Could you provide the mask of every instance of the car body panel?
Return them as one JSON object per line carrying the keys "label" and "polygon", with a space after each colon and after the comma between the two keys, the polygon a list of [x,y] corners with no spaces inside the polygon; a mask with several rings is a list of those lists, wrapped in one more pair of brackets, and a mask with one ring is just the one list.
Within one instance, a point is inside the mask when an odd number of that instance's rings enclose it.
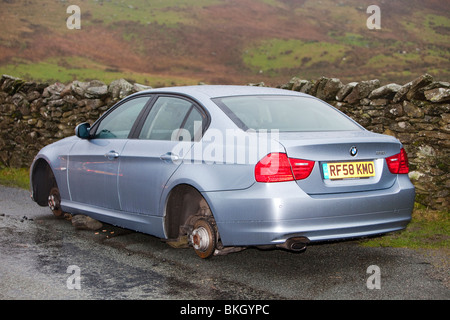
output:
{"label": "car body panel", "polygon": [[33,170],[37,163],[42,160],[49,164],[51,168],[55,178],[60,190],[61,196],[67,199],[70,199],[70,193],[67,180],[67,175],[68,159],[70,150],[73,146],[75,142],[79,141],[78,137],[73,136],[71,137],[65,138],[44,147],[43,147],[35,157],[30,167],[30,184],[32,187],[34,182]]}
{"label": "car body panel", "polygon": [[[148,215],[161,216],[163,211],[159,208],[161,193],[168,180],[177,169],[181,162],[169,160],[171,151],[178,142],[176,141],[162,141],[144,140],[142,141],[133,139],[128,142],[120,156],[120,167],[119,174],[118,191],[120,202],[120,209],[123,211]],[[187,148],[191,147],[192,143],[188,142]],[[166,156],[165,161],[160,158]]]}
{"label": "car body panel", "polygon": [[[297,181],[298,185],[309,194],[318,194],[342,192],[350,192],[383,189],[391,187],[393,185],[396,175],[385,173],[389,172],[386,164],[385,157],[399,153],[402,146],[395,138],[366,131],[361,132],[340,132],[339,134],[328,132],[320,133],[320,135],[310,133],[280,134],[281,143],[285,146],[287,155],[290,157],[316,161],[315,167],[310,176],[306,179]],[[349,179],[345,181],[339,181],[325,180],[323,176],[322,167],[322,163],[333,162],[356,162],[359,161],[374,161],[376,176],[365,179]],[[352,147],[356,147],[357,151],[356,156],[352,156],[349,151]]]}
{"label": "car body panel", "polygon": [[383,190],[336,194],[332,195],[320,195],[310,196],[297,187],[296,182],[282,182],[274,184],[255,183],[252,187],[245,190],[222,192],[204,192],[205,199],[211,204],[223,243],[229,246],[274,244],[281,243],[291,237],[304,236],[313,241],[320,241],[336,239],[353,238],[395,231],[405,228],[411,218],[412,205],[414,201],[415,189],[407,177],[400,177],[391,188]]}
{"label": "car body panel", "polygon": [[72,201],[109,209],[120,210],[120,204],[118,197],[110,197],[114,194],[117,194],[118,190],[119,158],[115,157],[108,157],[107,154],[112,153],[120,154],[128,140],[125,139],[94,139],[90,140],[82,140],[75,142],[69,153],[68,170],[68,183]]}

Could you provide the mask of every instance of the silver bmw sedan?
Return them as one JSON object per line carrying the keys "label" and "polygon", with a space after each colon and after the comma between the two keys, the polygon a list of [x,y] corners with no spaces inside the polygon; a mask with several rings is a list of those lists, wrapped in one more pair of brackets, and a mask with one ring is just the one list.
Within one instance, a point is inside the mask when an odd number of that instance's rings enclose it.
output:
{"label": "silver bmw sedan", "polygon": [[87,123],[78,124],[75,135],[44,147],[35,157],[30,170],[32,199],[42,206],[49,206],[54,214],[83,214],[104,222],[155,236],[177,246],[191,246],[201,258],[237,251],[248,246],[282,248],[295,251],[304,251],[308,243],[377,235],[404,229],[410,220],[416,192],[408,177],[408,159],[401,143],[393,137],[370,132],[332,106],[314,97],[301,93],[279,89],[247,86],[186,86],[142,91],[127,97],[112,107],[91,126]]}

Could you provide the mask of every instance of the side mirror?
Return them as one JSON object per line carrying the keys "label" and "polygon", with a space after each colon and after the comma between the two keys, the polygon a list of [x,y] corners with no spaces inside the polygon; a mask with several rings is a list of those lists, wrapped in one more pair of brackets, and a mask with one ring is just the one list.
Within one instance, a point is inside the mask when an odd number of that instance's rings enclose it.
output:
{"label": "side mirror", "polygon": [[80,138],[83,139],[89,139],[90,137],[90,124],[86,122],[84,123],[82,123],[76,126],[75,131],[75,135]]}

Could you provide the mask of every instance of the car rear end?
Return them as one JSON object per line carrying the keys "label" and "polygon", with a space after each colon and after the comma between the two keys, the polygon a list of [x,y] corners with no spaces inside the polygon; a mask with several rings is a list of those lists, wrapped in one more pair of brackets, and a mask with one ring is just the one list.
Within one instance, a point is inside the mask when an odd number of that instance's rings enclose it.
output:
{"label": "car rear end", "polygon": [[[361,237],[381,234],[404,229],[410,221],[414,202],[415,190],[406,173],[392,173],[390,162],[396,162],[393,158],[401,158],[402,149],[399,143],[395,154],[390,153],[383,157],[371,157],[349,160],[343,150],[340,161],[335,156],[327,158],[309,157],[306,162],[288,149],[287,153],[271,154],[272,159],[278,156],[279,160],[262,159],[255,167],[255,182],[249,189],[206,193],[210,203],[214,204],[213,210],[224,245],[262,245],[283,243],[290,238],[305,237],[310,241],[319,241]],[[356,166],[367,163],[372,164],[375,174],[368,177],[345,177],[334,179],[326,178],[325,165]],[[307,163],[306,173],[296,174],[294,165]],[[286,170],[270,168],[271,163],[281,167],[286,166]],[[261,176],[261,171],[266,172],[276,171],[278,173]],[[261,162],[267,170],[262,170]],[[353,146],[348,143],[348,150]],[[313,162],[311,169],[307,168]]]}
{"label": "car rear end", "polygon": [[[414,202],[415,190],[408,177],[408,163],[406,154],[400,142],[392,137],[369,132],[330,106],[318,111],[314,108],[323,108],[314,102],[311,106],[314,111],[308,116],[308,110],[303,110],[306,115],[292,113],[292,109],[280,110],[284,104],[280,99],[276,112],[265,110],[264,115],[271,114],[269,127],[265,122],[264,116],[258,118],[263,125],[248,134],[256,134],[262,129],[274,130],[271,125],[281,128],[277,142],[284,146],[284,151],[269,152],[254,165],[254,183],[247,189],[204,193],[213,210],[222,241],[225,246],[262,245],[281,245],[292,239],[303,239],[307,241],[322,241],[371,236],[404,229],[410,221]],[[248,116],[256,111],[245,112],[246,103],[223,100],[226,105],[225,112],[239,119],[234,121],[245,130],[245,122],[256,121]],[[289,111],[293,116],[285,126],[275,118]],[[292,127],[303,120],[300,127]],[[332,118],[322,122],[321,117]],[[258,113],[265,103],[261,102]],[[336,114],[327,116],[327,112]]]}

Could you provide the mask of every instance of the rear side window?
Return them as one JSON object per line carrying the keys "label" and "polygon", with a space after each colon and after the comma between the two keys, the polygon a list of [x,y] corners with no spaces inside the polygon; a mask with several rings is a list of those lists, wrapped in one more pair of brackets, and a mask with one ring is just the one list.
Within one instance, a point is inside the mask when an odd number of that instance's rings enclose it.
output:
{"label": "rear side window", "polygon": [[[202,132],[204,117],[195,106],[194,104],[187,100],[174,97],[160,97],[152,107],[140,132],[139,139],[158,140],[178,140],[179,136],[182,132],[179,130],[186,130],[182,133],[189,132],[189,140],[193,141],[197,134]],[[186,137],[185,133],[182,138]]]}
{"label": "rear side window", "polygon": [[245,131],[250,129],[257,130],[278,130],[281,132],[300,132],[323,131],[350,131],[363,130],[360,126],[344,115],[335,109],[317,99],[306,97],[284,96],[238,96],[236,97],[226,97],[213,99],[214,101],[230,118],[238,127]]}

